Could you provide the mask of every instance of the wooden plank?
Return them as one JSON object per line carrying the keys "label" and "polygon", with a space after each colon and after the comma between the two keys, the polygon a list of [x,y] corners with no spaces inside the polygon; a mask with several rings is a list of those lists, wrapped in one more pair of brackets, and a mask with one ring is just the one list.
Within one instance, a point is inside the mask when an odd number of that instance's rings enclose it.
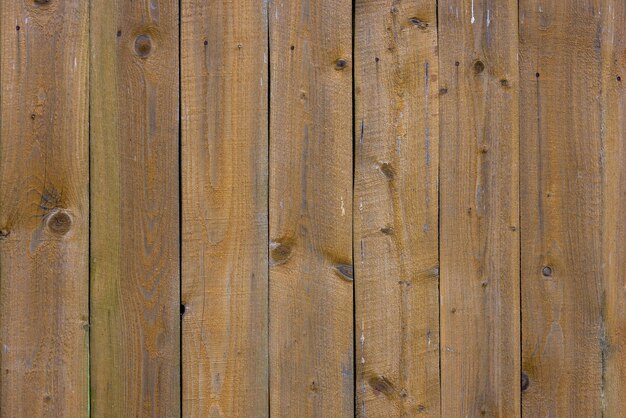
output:
{"label": "wooden plank", "polygon": [[439,34],[441,107],[440,187],[441,341],[441,376],[442,416],[520,416],[519,209],[519,151],[517,33],[517,1],[461,0],[439,0]]}
{"label": "wooden plank", "polygon": [[183,318],[183,416],[259,417],[268,415],[268,200],[268,105],[267,6],[262,1],[226,0],[215,2],[183,0],[182,40],[183,152],[183,263],[182,300],[186,309]]}
{"label": "wooden plank", "polygon": [[272,415],[300,417],[309,416],[331,417],[353,416],[353,342],[352,203],[352,6],[349,0],[295,0],[290,2],[272,1],[269,9],[271,87],[270,110],[270,338],[270,408]]}
{"label": "wooden plank", "polygon": [[438,166],[438,99],[437,14],[435,1],[398,2],[358,0],[355,6],[355,139],[355,216],[354,221],[357,360],[356,409],[357,416],[440,416],[439,367]]}
{"label": "wooden plank", "polygon": [[178,119],[178,62],[178,0],[124,1],[92,0],[91,5],[91,152],[92,182],[91,297],[92,343],[91,370],[92,394],[91,413],[96,416],[178,416],[180,412],[180,327]]}
{"label": "wooden plank", "polygon": [[602,35],[601,42],[602,80],[601,126],[602,212],[602,265],[604,288],[602,313],[604,317],[604,334],[600,342],[602,351],[604,416],[611,417],[623,415],[626,410],[626,336],[626,245],[626,178],[626,92],[624,84],[626,80],[626,57],[622,54],[626,47],[626,4],[619,0],[608,0],[602,3],[601,14]]}
{"label": "wooden plank", "polygon": [[4,417],[65,416],[86,416],[88,412],[88,268],[89,211],[88,190],[89,179],[88,156],[88,9],[85,1],[69,0],[61,3],[4,1],[0,3],[1,122],[0,131],[0,415]]}
{"label": "wooden plank", "polygon": [[523,357],[522,362],[528,386],[523,396],[523,412],[529,416],[600,416],[602,405],[602,347],[603,331],[602,317],[603,303],[601,245],[602,136],[600,110],[601,82],[600,78],[601,34],[599,1],[581,2],[571,0],[549,4],[533,0],[522,0],[520,4],[521,137],[522,141],[521,165],[525,171],[521,181]]}

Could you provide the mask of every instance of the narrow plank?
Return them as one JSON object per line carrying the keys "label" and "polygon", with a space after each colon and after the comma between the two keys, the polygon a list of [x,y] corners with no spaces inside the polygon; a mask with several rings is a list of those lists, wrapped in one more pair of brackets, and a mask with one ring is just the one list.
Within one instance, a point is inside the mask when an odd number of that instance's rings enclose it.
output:
{"label": "narrow plank", "polygon": [[180,412],[180,325],[178,119],[178,0],[144,0],[132,2],[93,0],[91,4],[91,163],[92,171],[91,196],[92,208],[91,313],[92,329],[91,382],[92,386],[91,411],[93,416],[178,416]]}
{"label": "narrow plank", "polygon": [[183,320],[183,416],[259,417],[268,416],[268,222],[268,106],[267,5],[262,1],[226,0],[215,2],[182,0],[182,124],[183,230],[182,299],[185,309]]}
{"label": "narrow plank", "polygon": [[88,247],[89,232],[88,105],[88,7],[84,1],[69,0],[54,3],[11,1],[0,2],[1,123],[0,130],[0,416],[5,417],[66,416],[86,416],[88,412]]}
{"label": "narrow plank", "polygon": [[521,182],[523,356],[522,363],[528,386],[523,395],[523,412],[529,416],[600,416],[602,405],[602,342],[604,331],[602,320],[603,309],[601,208],[602,172],[602,139],[600,106],[601,88],[601,34],[599,1],[581,2],[570,0],[548,4],[538,0],[522,0],[520,4],[520,50],[522,166],[525,172]]}
{"label": "narrow plank", "polygon": [[601,160],[602,178],[602,261],[604,289],[603,308],[605,333],[601,342],[603,365],[603,390],[604,408],[603,415],[607,417],[618,417],[626,411],[626,328],[626,226],[626,164],[626,92],[624,84],[626,80],[626,57],[623,52],[626,48],[626,4],[618,0],[608,0],[602,3],[601,14],[602,35],[601,44],[602,80],[602,126]]}
{"label": "narrow plank", "polygon": [[429,0],[393,2],[357,0],[355,7],[355,148],[355,215],[354,219],[356,323],[357,342],[356,409],[357,416],[440,416],[439,368],[438,165],[438,96],[437,21],[436,1]]}
{"label": "narrow plank", "polygon": [[270,408],[272,415],[300,417],[345,417],[353,415],[354,391],[353,350],[352,194],[352,6],[349,0],[297,0],[289,2],[272,1],[269,9],[271,87],[270,110],[270,278]]}
{"label": "narrow plank", "polygon": [[441,337],[441,376],[442,416],[489,416],[512,417],[520,415],[519,206],[519,146],[517,36],[517,1],[470,0],[439,0],[439,42],[441,133],[440,161],[441,185],[440,191]]}

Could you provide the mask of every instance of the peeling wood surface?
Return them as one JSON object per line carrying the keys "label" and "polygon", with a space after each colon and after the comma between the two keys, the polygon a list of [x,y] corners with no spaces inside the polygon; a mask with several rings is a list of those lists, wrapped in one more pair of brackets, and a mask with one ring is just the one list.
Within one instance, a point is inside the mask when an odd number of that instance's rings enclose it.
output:
{"label": "peeling wood surface", "polygon": [[626,4],[618,0],[260,0],[87,0],[0,1],[0,417],[152,417],[412,417],[622,416],[626,405],[626,138],[625,130]]}

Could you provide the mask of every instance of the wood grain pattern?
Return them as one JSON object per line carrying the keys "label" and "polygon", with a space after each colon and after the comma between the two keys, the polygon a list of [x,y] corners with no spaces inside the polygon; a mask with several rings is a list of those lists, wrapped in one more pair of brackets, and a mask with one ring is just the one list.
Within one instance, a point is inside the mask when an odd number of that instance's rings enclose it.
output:
{"label": "wood grain pattern", "polygon": [[518,111],[517,18],[517,2],[513,0],[502,1],[476,0],[468,1],[447,0],[439,2],[439,37],[441,145],[440,165],[441,169],[440,207],[441,321],[441,370],[442,416],[488,416],[511,417],[520,416],[519,212],[518,208],[519,132]]}
{"label": "wood grain pattern", "polygon": [[300,0],[285,2],[276,0],[271,2],[269,11],[271,84],[270,115],[270,353],[270,411],[275,416],[347,417],[353,415],[353,283],[352,260],[352,45],[351,2],[346,0]]}
{"label": "wood grain pattern", "polygon": [[599,2],[565,1],[546,5],[535,0],[520,1],[520,51],[522,144],[521,165],[525,171],[521,184],[522,257],[523,369],[528,377],[529,385],[523,396],[523,412],[529,416],[601,416],[602,388],[603,291],[601,262],[602,238],[601,227],[602,153],[600,56],[601,34]]}
{"label": "wood grain pattern", "polygon": [[182,299],[185,309],[183,321],[183,416],[258,417],[268,416],[268,200],[268,103],[267,6],[264,2],[243,0],[210,2],[183,0],[182,36],[183,156],[183,254]]}
{"label": "wood grain pattern", "polygon": [[604,288],[604,297],[602,311],[604,318],[604,334],[601,338],[603,369],[603,415],[607,417],[618,417],[626,412],[626,399],[624,395],[626,388],[626,248],[626,182],[626,93],[624,85],[626,79],[626,4],[618,0],[609,0],[602,3],[600,11],[602,28],[601,47],[602,77],[601,92],[601,138],[602,210],[602,268]]}
{"label": "wood grain pattern", "polygon": [[354,221],[356,308],[356,414],[362,417],[440,416],[439,374],[438,219],[438,79],[436,2],[428,0],[406,2],[370,1],[356,1],[355,32],[355,215]]}
{"label": "wood grain pattern", "polygon": [[91,0],[91,174],[92,230],[91,241],[91,303],[92,325],[91,350],[92,416],[176,416],[180,415],[180,334],[179,259],[178,78],[179,65],[178,56],[178,0],[111,1]]}
{"label": "wood grain pattern", "polygon": [[0,417],[86,416],[88,409],[88,228],[89,211],[88,192],[88,9],[84,1],[70,0],[51,4],[16,1],[0,1],[1,122],[0,128]]}

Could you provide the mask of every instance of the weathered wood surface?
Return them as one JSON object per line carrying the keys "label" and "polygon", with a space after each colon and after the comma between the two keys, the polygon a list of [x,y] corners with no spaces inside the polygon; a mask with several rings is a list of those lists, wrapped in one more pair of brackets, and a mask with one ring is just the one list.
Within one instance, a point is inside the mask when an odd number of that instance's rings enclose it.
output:
{"label": "weathered wood surface", "polygon": [[441,143],[440,152],[440,246],[441,382],[442,416],[489,416],[512,417],[520,415],[519,207],[518,169],[519,165],[517,30],[517,1],[473,1],[439,0],[439,42]]}
{"label": "weathered wood surface", "polygon": [[[623,214],[615,212],[624,201],[623,181],[618,174],[624,167],[619,96],[621,90],[613,50],[620,41],[612,38],[624,22],[612,21],[617,16],[623,16],[623,5],[608,1],[566,1],[544,5],[537,1],[525,0],[520,3],[521,142],[521,162],[526,174],[521,178],[522,201],[522,278],[523,370],[528,379],[528,387],[523,396],[523,412],[529,416],[601,416],[604,402],[614,412],[623,400],[616,402],[613,373],[624,369],[619,365],[623,341],[617,318],[624,315],[624,257],[623,248],[617,249],[615,242],[624,243]],[[606,398],[602,390],[605,384],[609,394]]]}
{"label": "weathered wood surface", "polygon": [[358,416],[439,416],[440,408],[439,378],[438,219],[438,74],[436,1],[424,0],[405,4],[362,0],[355,4],[355,182],[354,211],[356,342],[356,412]]}
{"label": "weathered wood surface", "polygon": [[387,417],[422,416],[621,416],[626,406],[626,114],[626,5],[618,0],[390,0],[133,0],[9,0],[0,2],[0,416]]}
{"label": "weathered wood surface", "polygon": [[269,7],[270,49],[270,199],[269,203],[270,325],[270,410],[273,416],[325,416],[342,417],[352,416],[354,400],[353,341],[352,203],[352,35],[351,2],[346,0],[299,0],[288,2],[274,0]]}
{"label": "weathered wood surface", "polygon": [[182,4],[182,147],[183,267],[182,271],[183,335],[183,416],[259,417],[268,415],[268,182],[268,90],[267,11],[265,3],[244,0],[211,2],[184,0]]}
{"label": "weathered wood surface", "polygon": [[0,2],[0,247],[0,416],[5,417],[67,416],[86,416],[88,412],[88,296],[89,283],[88,260],[89,197],[88,138],[88,7],[84,1],[70,0],[56,3],[13,1]]}
{"label": "weathered wood surface", "polygon": [[604,297],[602,311],[604,325],[599,336],[603,362],[603,414],[607,417],[618,417],[626,412],[626,399],[624,395],[626,388],[626,286],[626,205],[626,93],[624,84],[626,80],[626,4],[618,0],[610,0],[604,2],[598,12],[601,16],[601,89],[602,93],[600,106],[601,114],[601,143],[600,147],[602,186],[602,213],[601,217],[602,239],[602,257],[600,261],[604,287],[603,292]]}
{"label": "weathered wood surface", "polygon": [[91,0],[91,322],[91,414],[97,416],[178,416],[180,412],[179,179],[179,21],[177,0],[118,2]]}

